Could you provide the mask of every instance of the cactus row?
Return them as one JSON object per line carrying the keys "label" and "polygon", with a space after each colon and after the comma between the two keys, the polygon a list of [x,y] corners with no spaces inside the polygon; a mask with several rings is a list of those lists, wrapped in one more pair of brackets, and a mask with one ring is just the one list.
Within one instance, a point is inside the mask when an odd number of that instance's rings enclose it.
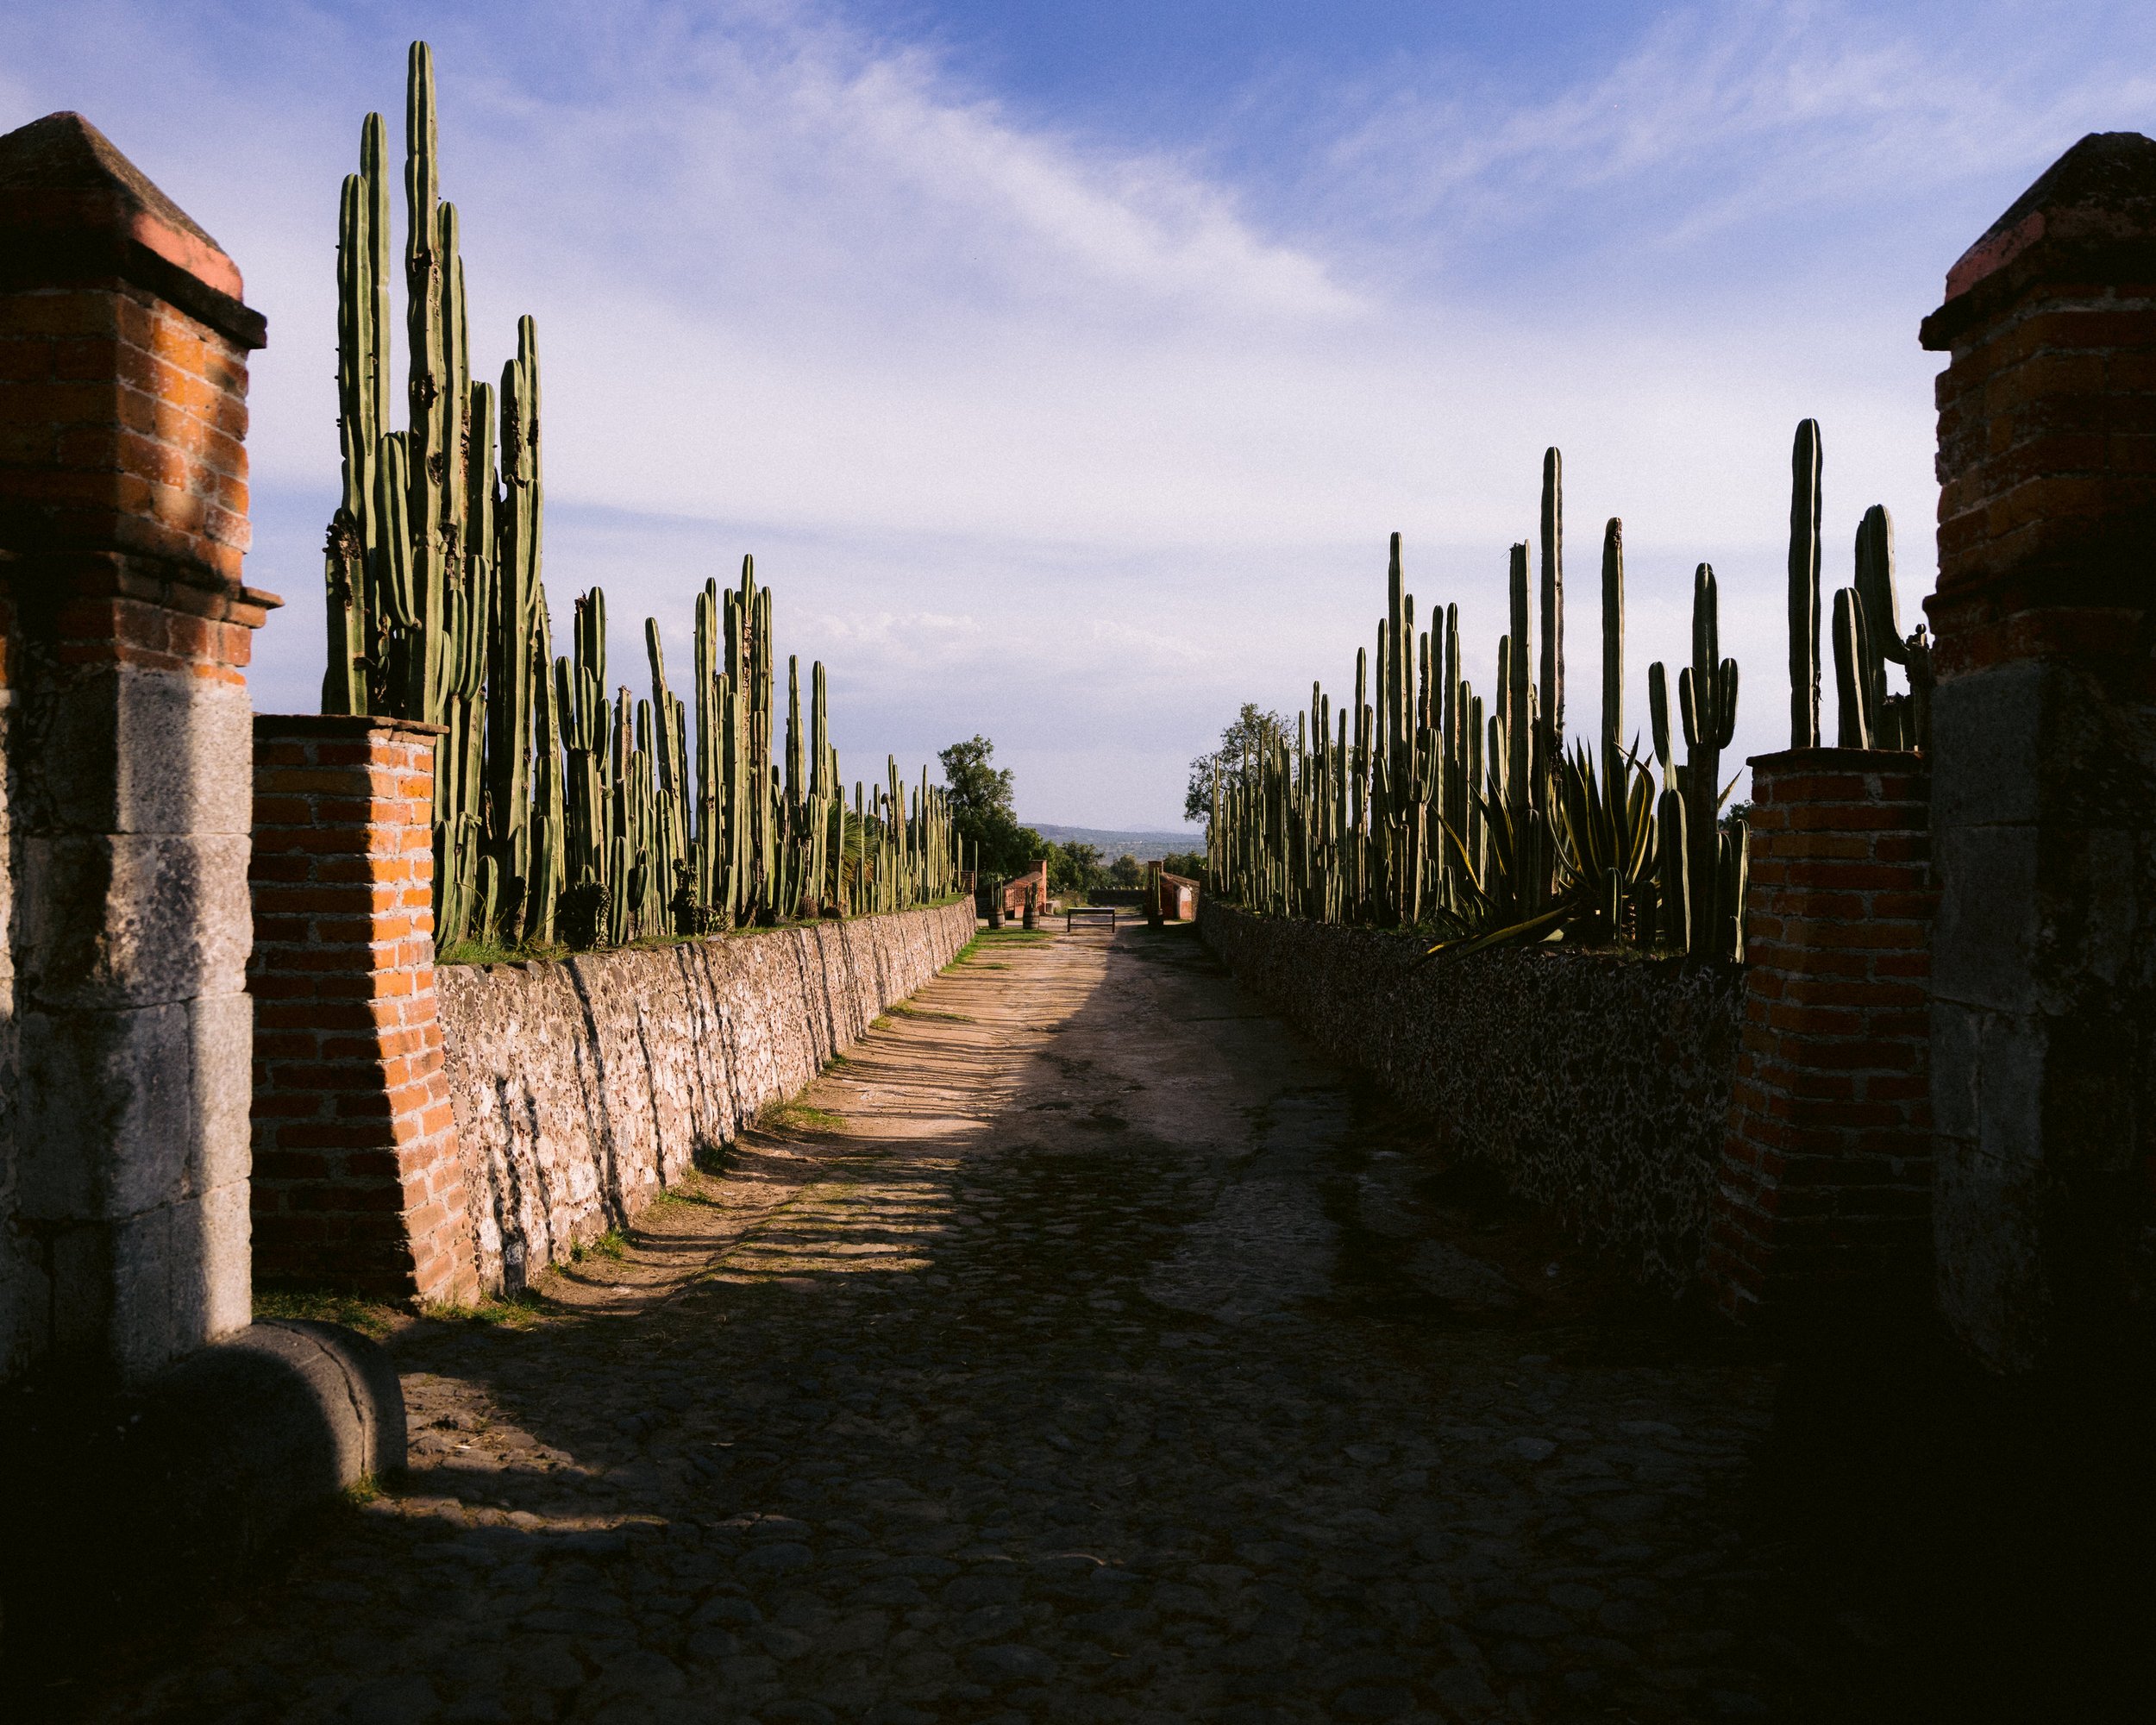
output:
{"label": "cactus row", "polygon": [[655,619],[645,619],[649,696],[609,686],[605,596],[596,588],[575,601],[570,655],[556,657],[543,582],[539,356],[534,322],[524,317],[498,389],[471,380],[457,212],[438,198],[433,65],[427,44],[413,43],[408,65],[405,188],[406,429],[390,430],[390,216],[385,123],[374,114],[362,123],[360,169],[342,185],[338,251],[338,373],[343,489],[324,550],[328,642],[323,711],[393,718],[438,726],[434,821],[436,940],[590,946],[804,918],[895,910],[948,897],[963,887],[959,842],[941,787],[903,785],[894,761],[873,794],[858,784],[849,811],[828,727],[824,667],[812,664],[805,728],[798,661],[787,659],[786,730],[774,758],[773,598],[746,559],[737,588],[709,581],[695,600],[693,699],[672,693]]}
{"label": "cactus row", "polygon": [[1623,735],[1624,551],[1621,522],[1606,525],[1601,563],[1602,680],[1600,750],[1564,751],[1562,457],[1553,448],[1543,461],[1539,595],[1530,586],[1534,548],[1522,541],[1509,551],[1509,628],[1497,644],[1495,695],[1489,706],[1462,675],[1457,606],[1447,605],[1418,632],[1415,599],[1405,587],[1400,536],[1391,539],[1386,615],[1377,625],[1376,655],[1358,650],[1352,706],[1336,712],[1320,684],[1294,729],[1216,777],[1208,838],[1208,888],[1234,903],[1275,914],[1434,931],[1456,949],[1552,936],[1739,958],[1745,837],[1742,821],[1720,822],[1720,756],[1731,740],[1739,696],[1736,663],[1719,656],[1718,590],[1710,568],[1695,574],[1691,663],[1680,671],[1677,697],[1686,755],[1675,761],[1665,669],[1651,667],[1649,687],[1662,791]]}
{"label": "cactus row", "polygon": [[[1209,888],[1231,901],[1272,913],[1436,930],[1442,950],[1551,937],[1631,944],[1648,950],[1741,959],[1748,844],[1745,822],[1724,818],[1723,753],[1733,743],[1739,698],[1739,666],[1719,652],[1719,583],[1707,563],[1695,570],[1690,661],[1679,668],[1674,704],[1664,664],[1648,668],[1651,770],[1624,737],[1624,534],[1617,518],[1604,529],[1601,574],[1602,685],[1599,750],[1564,749],[1562,460],[1554,448],[1544,456],[1540,514],[1539,656],[1527,542],[1510,549],[1508,630],[1497,644],[1495,693],[1489,712],[1461,674],[1457,607],[1448,606],[1416,636],[1414,598],[1404,590],[1399,536],[1391,540],[1388,615],[1378,624],[1375,705],[1366,704],[1367,650],[1357,654],[1353,709],[1335,714],[1319,685],[1291,745],[1284,736],[1216,781],[1208,845]],[[1892,520],[1875,505],[1857,529],[1854,584],[1834,593],[1832,627],[1841,746],[1914,750],[1927,745],[1932,673],[1924,630],[1902,637],[1895,593]],[[1818,744],[1823,455],[1820,426],[1808,418],[1794,437],[1788,572],[1792,747]],[[1904,668],[1908,693],[1888,693],[1887,663]]]}

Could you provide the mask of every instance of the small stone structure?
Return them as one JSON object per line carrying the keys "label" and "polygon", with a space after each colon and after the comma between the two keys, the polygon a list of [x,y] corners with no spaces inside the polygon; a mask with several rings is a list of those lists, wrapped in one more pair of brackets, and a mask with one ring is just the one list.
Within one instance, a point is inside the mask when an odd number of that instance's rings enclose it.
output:
{"label": "small stone structure", "polygon": [[1194,919],[1200,883],[1188,878],[1163,871],[1160,875],[1160,912],[1165,920],[1185,921]]}
{"label": "small stone structure", "polygon": [[260,716],[255,719],[254,841],[250,875],[257,932],[248,982],[254,999],[254,1209],[255,1272],[267,1280],[336,1284],[381,1298],[467,1302],[478,1293],[462,1174],[437,1022],[433,943],[431,813],[437,727],[394,719],[339,715]]}
{"label": "small stone structure", "polygon": [[1921,339],[1951,359],[1939,380],[1940,584],[1927,605],[1935,633],[1934,824],[1940,903],[1934,963],[1934,1099],[1938,1132],[1939,1305],[1956,1335],[1986,1365],[2012,1374],[2126,1349],[2145,1361],[2156,1337],[2156,141],[2122,132],[2087,136],[2059,160],[1955,264]]}
{"label": "small stone structure", "polygon": [[1737,1320],[1804,1320],[1828,1315],[1913,1318],[1927,1306],[1931,1273],[1932,1151],[1927,1006],[1931,913],[1928,780],[1922,756],[1896,751],[1814,747],[1754,757],[1746,929],[1745,1027],[1709,1244],[1707,1276],[1720,1308]]}
{"label": "small stone structure", "polygon": [[1006,882],[1001,890],[1001,906],[1006,917],[1020,915],[1026,907],[1029,892],[1036,895],[1037,908],[1045,910],[1050,900],[1047,859],[1042,859],[1033,863],[1026,871]]}
{"label": "small stone structure", "polygon": [[1645,1283],[1676,1292],[1697,1278],[1737,1063],[1744,984],[1739,968],[1552,950],[1497,950],[1443,964],[1420,964],[1421,944],[1393,932],[1253,915],[1206,896],[1197,906],[1200,937],[1254,994],[1346,1066],[1363,1071],[1428,1120],[1438,1142],[1465,1159],[1495,1170],[1517,1194],[1549,1207],[1575,1233],[1620,1257]]}
{"label": "small stone structure", "polygon": [[832,1056],[854,1044],[878,1014],[929,981],[972,938],[976,921],[970,900],[922,910],[717,937],[662,949],[595,954],[556,963],[447,967],[435,975],[479,1283],[489,1291],[512,1290],[583,1242],[630,1219],[689,1168],[698,1151],[727,1144],[761,1107],[799,1092]]}

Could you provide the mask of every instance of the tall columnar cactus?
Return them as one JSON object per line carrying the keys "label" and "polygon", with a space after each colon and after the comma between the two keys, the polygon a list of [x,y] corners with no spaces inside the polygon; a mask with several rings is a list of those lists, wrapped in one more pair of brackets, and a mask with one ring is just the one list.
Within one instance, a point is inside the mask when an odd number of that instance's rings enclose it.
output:
{"label": "tall columnar cactus", "polygon": [[[1920,693],[1928,683],[1928,650],[1921,631],[1906,640],[1902,637],[1895,585],[1892,522],[1884,506],[1876,505],[1867,511],[1856,532],[1854,586],[1834,593],[1833,636],[1836,670],[1839,743],[1847,747],[1908,750],[1920,747]],[[1885,667],[1890,662],[1902,664],[1910,681],[1910,693],[1896,696],[1889,694]]]}
{"label": "tall columnar cactus", "polygon": [[1624,576],[1621,519],[1612,518],[1606,524],[1601,557],[1601,612],[1602,631],[1601,717],[1602,770],[1607,781],[1618,782],[1624,749],[1624,659],[1625,640]]}
{"label": "tall columnar cactus", "polygon": [[[1457,608],[1433,606],[1420,633],[1396,535],[1390,544],[1386,607],[1374,652],[1357,650],[1352,699],[1336,708],[1318,682],[1293,734],[1257,740],[1213,781],[1207,879],[1220,896],[1275,913],[1383,924],[1482,925],[1483,932],[1439,946],[1551,937],[1624,940],[1698,956],[1741,957],[1746,835],[1741,820],[1720,828],[1721,754],[1733,743],[1739,684],[1737,663],[1720,655],[1718,586],[1708,565],[1695,570],[1691,650],[1672,691],[1663,663],[1649,668],[1649,709],[1662,794],[1625,739],[1623,524],[1612,518],[1603,532],[1601,766],[1588,748],[1560,754],[1563,705],[1561,459],[1551,449],[1543,467],[1543,655],[1536,655],[1527,543],[1513,546],[1508,573],[1509,630],[1498,644],[1495,699],[1487,706],[1461,673]],[[1883,514],[1868,518],[1858,548],[1864,599],[1844,606],[1890,612],[1890,543]],[[1811,478],[1798,503],[1806,520],[1816,515],[1816,427],[1801,438],[1800,469],[1810,450]],[[905,816],[895,783],[876,806]]]}
{"label": "tall columnar cactus", "polygon": [[346,180],[340,202],[338,366],[342,488],[324,551],[329,647],[322,695],[326,712],[379,714],[444,725],[447,733],[436,750],[435,819],[436,941],[454,944],[471,920],[492,918],[508,872],[498,853],[482,862],[487,695],[498,555],[489,392],[471,383],[457,211],[438,200],[433,66],[426,44],[413,43],[408,63],[405,138],[405,335],[409,354],[404,430],[388,430],[390,216],[384,123],[373,114],[362,123],[360,172]]}
{"label": "tall columnar cactus", "polygon": [[[508,930],[536,933],[536,923],[553,916],[535,869],[534,829],[546,800],[534,768],[543,775],[554,732],[540,731],[551,658],[541,571],[542,499],[539,441],[539,366],[535,324],[528,316],[518,322],[518,354],[504,365],[499,400],[500,497],[496,502],[492,481],[473,480],[471,498],[491,515],[495,579],[489,621],[486,672],[486,851],[499,872],[501,908]],[[472,424],[475,440],[485,433],[487,417],[476,385]],[[549,828],[546,842],[559,844],[559,828]],[[483,530],[473,536],[479,543],[488,536]]]}
{"label": "tall columnar cactus", "polygon": [[784,782],[772,761],[773,604],[746,561],[739,590],[707,584],[696,605],[693,703],[669,689],[656,621],[646,620],[650,699],[607,692],[604,596],[595,589],[577,605],[573,653],[556,660],[542,580],[539,367],[535,326],[523,317],[498,392],[472,380],[457,210],[440,199],[433,60],[426,44],[412,44],[406,73],[404,266],[406,425],[390,430],[392,245],[385,127],[378,114],[362,123],[360,169],[341,188],[337,250],[339,420],[343,482],[325,543],[326,646],[323,711],[402,718],[440,724],[434,808],[437,942],[448,947],[467,933],[538,943],[611,941],[812,912],[874,886],[881,901],[903,905],[956,881],[956,845],[943,798],[924,785],[911,815],[894,781],[880,827],[893,860],[879,877],[839,805],[837,762],[828,739],[823,667],[815,665],[810,737],[791,709]]}
{"label": "tall columnar cactus", "polygon": [[325,553],[328,644],[322,703],[325,712],[364,713],[371,711],[370,666],[376,646],[369,591],[369,553],[382,542],[377,515],[377,468],[382,457],[391,354],[388,252],[390,225],[384,126],[380,115],[370,113],[362,124],[360,172],[344,179],[341,198],[337,258],[339,421],[342,481],[341,502],[329,527]]}
{"label": "tall columnar cactus", "polygon": [[1523,542],[1512,546],[1509,568],[1510,626],[1506,667],[1500,674],[1500,691],[1505,734],[1505,801],[1516,833],[1526,829],[1532,804],[1534,753],[1532,709],[1532,646],[1528,546]]}
{"label": "tall columnar cactus", "polygon": [[522,928],[525,939],[543,945],[555,942],[559,901],[567,885],[566,791],[561,742],[561,707],[557,681],[552,674],[550,620],[542,588],[537,593],[536,622],[526,649],[534,687],[534,790],[530,848],[530,872],[525,895]]}
{"label": "tall columnar cactus", "polygon": [[1789,649],[1789,653],[1791,748],[1812,748],[1820,743],[1820,604],[1822,448],[1818,422],[1807,418],[1797,427],[1792,450],[1792,483],[1788,560]]}
{"label": "tall columnar cactus", "polygon": [[1658,901],[1655,944],[1670,952],[1688,953],[1693,945],[1692,857],[1686,799],[1674,788],[1662,791],[1658,807]]}
{"label": "tall columnar cactus", "polygon": [[1869,749],[1874,746],[1871,674],[1875,664],[1883,674],[1883,663],[1875,649],[1856,588],[1842,588],[1833,593],[1832,641],[1836,673],[1837,712],[1837,744],[1843,748]]}
{"label": "tall columnar cactus", "polygon": [[1695,574],[1692,663],[1680,673],[1678,694],[1687,750],[1685,795],[1691,849],[1689,893],[1695,937],[1707,938],[1719,928],[1718,888],[1721,876],[1715,839],[1721,798],[1719,778],[1721,750],[1732,741],[1738,705],[1739,674],[1735,660],[1719,656],[1718,593],[1712,567],[1702,562]]}
{"label": "tall columnar cactus", "polygon": [[1552,762],[1563,750],[1564,700],[1562,457],[1557,448],[1547,448],[1543,463],[1540,518],[1540,573],[1541,628],[1539,702],[1547,756]]}

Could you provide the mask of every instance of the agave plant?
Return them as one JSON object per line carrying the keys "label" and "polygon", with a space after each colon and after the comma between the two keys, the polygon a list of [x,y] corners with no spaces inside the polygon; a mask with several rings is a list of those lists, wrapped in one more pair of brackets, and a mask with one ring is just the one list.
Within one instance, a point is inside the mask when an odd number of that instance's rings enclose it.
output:
{"label": "agave plant", "polygon": [[1480,874],[1469,867],[1464,843],[1447,826],[1469,888],[1466,900],[1448,920],[1452,932],[1429,948],[1426,957],[1463,956],[1498,947],[1556,939],[1608,945],[1651,926],[1658,891],[1654,877],[1657,853],[1653,781],[1633,752],[1616,755],[1620,781],[1604,780],[1586,749],[1577,746],[1559,764],[1553,785],[1556,817],[1548,825],[1557,865],[1551,900],[1530,915],[1507,914],[1520,905],[1516,885],[1505,872],[1518,869],[1520,852],[1512,818],[1494,789],[1482,797],[1490,866]]}

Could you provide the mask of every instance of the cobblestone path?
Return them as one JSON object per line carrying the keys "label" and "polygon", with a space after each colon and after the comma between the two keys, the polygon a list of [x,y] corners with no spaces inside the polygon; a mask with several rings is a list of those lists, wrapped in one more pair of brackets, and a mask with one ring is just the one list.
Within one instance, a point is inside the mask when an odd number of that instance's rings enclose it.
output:
{"label": "cobblestone path", "polygon": [[1775,1578],[1751,1564],[1739,1535],[1746,1449],[1766,1423],[1767,1374],[1664,1316],[1642,1315],[1527,1217],[1450,1171],[1240,996],[1188,932],[987,942],[818,1081],[782,1130],[755,1135],[729,1170],[659,1208],[621,1262],[587,1258],[526,1324],[419,1321],[393,1340],[413,1414],[414,1470],[392,1493],[339,1517],[271,1584],[133,1662],[87,1712],[110,1720],[738,1722],[1602,1720],[1788,1717],[1796,1649],[1753,1628]]}

